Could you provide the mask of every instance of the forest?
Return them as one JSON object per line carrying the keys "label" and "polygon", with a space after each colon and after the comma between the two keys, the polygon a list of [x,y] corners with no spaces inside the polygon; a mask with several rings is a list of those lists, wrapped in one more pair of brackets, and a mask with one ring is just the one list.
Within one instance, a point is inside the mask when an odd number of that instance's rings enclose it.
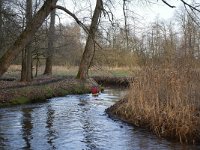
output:
{"label": "forest", "polygon": [[[157,19],[144,26],[140,24],[140,18],[133,16],[134,14],[130,8],[131,5],[137,5],[132,2],[127,1],[123,1],[122,5],[123,13],[122,20],[113,16],[112,8],[119,4],[108,1],[102,7],[102,14],[100,13],[98,20],[98,29],[96,26],[95,49],[94,59],[91,58],[93,66],[112,66],[121,67],[144,66],[150,63],[163,64],[167,62],[179,64],[190,57],[198,65],[199,51],[199,47],[198,8],[197,10],[190,5],[183,3],[186,8],[183,7],[177,8],[176,13],[172,20],[166,21]],[[70,15],[75,20],[64,24],[59,21],[55,22],[57,16],[59,20],[59,13],[49,10],[50,15],[46,14],[41,18],[37,17],[40,7],[48,5],[47,1],[43,6],[43,1],[24,2],[26,1],[1,1],[1,7],[2,11],[0,25],[1,23],[1,49],[0,53],[2,65],[1,74],[2,76],[11,64],[21,64],[22,66],[21,80],[27,77],[23,77],[26,71],[32,72],[33,68],[37,69],[38,65],[45,65],[45,59],[46,61],[46,69],[43,73],[52,74],[51,67],[53,65],[62,65],[79,66],[86,42],[86,35],[90,32],[88,28],[90,26],[85,18],[89,16],[82,16],[83,21],[79,19],[72,13],[63,7],[64,11]],[[33,16],[33,22],[38,24],[34,32],[29,35],[28,30],[28,23]],[[24,35],[31,39],[30,42],[22,40]],[[137,3],[140,5],[151,5],[146,2],[142,4]],[[24,48],[24,44],[28,42],[28,48]],[[78,9],[77,3],[74,2],[74,6]],[[37,19],[41,20],[40,23],[35,20]],[[24,50],[17,50],[18,47]],[[49,4],[55,3],[57,2],[49,2]],[[15,48],[16,54],[12,49]],[[84,24],[84,19],[86,20],[86,24]],[[164,1],[167,5],[172,6]],[[33,23],[30,27],[33,28]],[[86,9],[85,11],[90,11]],[[7,58],[12,56],[12,58]]]}
{"label": "forest", "polygon": [[[103,85],[99,84],[100,79],[106,82],[112,81],[115,86],[127,82],[127,95],[112,106],[106,109],[107,114],[114,116],[134,125],[146,128],[159,137],[163,137],[184,143],[196,144],[200,142],[200,71],[200,3],[196,0],[177,0],[177,2],[173,2],[169,0],[144,0],[140,1],[122,0],[73,0],[69,1],[61,0],[0,0],[0,102],[3,107],[7,106],[32,102],[39,102],[45,99],[71,94],[80,94],[89,92],[94,85],[99,87],[103,92]],[[148,21],[135,9],[140,7],[143,11],[156,5],[159,10],[160,5],[167,8],[174,10],[173,16],[169,19],[163,19],[158,16]]]}

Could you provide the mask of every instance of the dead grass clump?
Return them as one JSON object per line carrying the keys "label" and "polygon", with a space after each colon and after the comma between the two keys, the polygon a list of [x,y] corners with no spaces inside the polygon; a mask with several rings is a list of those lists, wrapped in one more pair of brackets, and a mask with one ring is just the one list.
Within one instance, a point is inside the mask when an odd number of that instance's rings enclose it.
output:
{"label": "dead grass clump", "polygon": [[200,141],[200,80],[200,76],[199,72],[186,68],[179,69],[175,68],[165,69],[153,67],[149,67],[143,69],[139,72],[130,88],[128,95],[128,101],[126,105],[126,110],[129,110],[129,112],[126,111],[126,118],[128,118],[134,123],[141,126],[145,125],[153,131],[157,135],[163,137],[172,138],[180,141],[186,143],[194,143]]}

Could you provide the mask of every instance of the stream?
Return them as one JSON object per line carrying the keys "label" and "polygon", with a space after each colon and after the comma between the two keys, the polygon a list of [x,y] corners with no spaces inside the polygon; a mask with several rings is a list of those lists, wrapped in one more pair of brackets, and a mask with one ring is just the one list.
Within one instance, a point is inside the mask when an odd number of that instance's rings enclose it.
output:
{"label": "stream", "polygon": [[53,98],[44,103],[33,104],[4,108],[0,108],[0,150],[17,150],[21,149],[28,150],[58,150],[91,150],[144,150],[175,150],[200,149],[200,146],[194,145],[182,145],[178,143],[170,142],[164,139],[160,139],[144,129],[134,127],[119,120],[109,118],[104,110],[120,99],[124,95],[126,91],[121,89],[108,89],[97,97],[93,97],[91,94],[75,95],[69,95],[62,97]]}

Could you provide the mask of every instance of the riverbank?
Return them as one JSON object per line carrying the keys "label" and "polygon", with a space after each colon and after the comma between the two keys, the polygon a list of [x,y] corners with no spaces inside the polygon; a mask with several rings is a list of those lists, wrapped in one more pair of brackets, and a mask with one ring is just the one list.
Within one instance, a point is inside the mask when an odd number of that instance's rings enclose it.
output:
{"label": "riverbank", "polygon": [[31,82],[21,82],[17,80],[14,78],[1,78],[0,81],[0,107],[7,106],[16,105],[20,104],[33,103],[45,101],[50,98],[55,97],[62,96],[70,94],[78,94],[89,93],[91,92],[91,88],[93,85],[97,85],[103,90],[103,86],[107,86],[128,87],[130,78],[116,77],[102,77],[96,76],[90,79],[84,80],[86,81],[76,79],[74,76],[65,76],[59,77],[45,76],[41,76],[36,78]]}
{"label": "riverbank", "polygon": [[200,72],[185,68],[178,70],[175,68],[171,68],[167,70],[162,69],[158,68],[145,68],[136,75],[133,83],[131,83],[127,96],[106,110],[110,117],[116,117],[124,121],[143,128],[146,128],[151,131],[158,136],[177,141],[181,143],[191,143],[195,144],[200,142],[200,96],[199,92],[200,88],[200,84],[199,80]]}
{"label": "riverbank", "polygon": [[131,77],[117,77],[101,76],[93,76],[93,78],[99,85],[108,86],[121,87],[128,88],[130,84],[133,80],[135,78]]}
{"label": "riverbank", "polygon": [[91,89],[91,88],[94,84],[98,84],[93,80],[92,79],[84,80],[86,81],[76,79],[73,77],[65,77],[59,78],[51,77],[45,76],[47,77],[38,78],[28,83],[16,81],[5,80],[1,80],[0,83],[0,106],[6,106],[22,104],[30,103],[34,103],[38,102],[45,101],[49,98],[67,95],[68,94],[76,94],[89,93]]}

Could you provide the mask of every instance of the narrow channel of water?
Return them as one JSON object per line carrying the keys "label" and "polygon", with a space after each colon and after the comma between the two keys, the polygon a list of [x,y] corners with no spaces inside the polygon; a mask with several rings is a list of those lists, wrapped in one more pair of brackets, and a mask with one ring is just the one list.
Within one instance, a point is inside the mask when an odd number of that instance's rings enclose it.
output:
{"label": "narrow channel of water", "polygon": [[62,150],[88,150],[92,149],[103,150],[142,150],[148,149],[156,150],[154,149],[165,150],[163,149],[175,150],[200,149],[200,146],[191,146],[181,145],[177,143],[172,143],[163,139],[159,139],[145,130],[135,128],[123,122],[110,119],[105,113],[104,110],[110,106],[124,95],[125,91],[118,89],[108,89],[97,97],[93,97],[89,94],[79,95],[69,95],[64,97],[52,98],[46,103],[26,105],[8,108],[0,108],[0,150],[18,150],[18,149],[45,150],[55,149]]}

